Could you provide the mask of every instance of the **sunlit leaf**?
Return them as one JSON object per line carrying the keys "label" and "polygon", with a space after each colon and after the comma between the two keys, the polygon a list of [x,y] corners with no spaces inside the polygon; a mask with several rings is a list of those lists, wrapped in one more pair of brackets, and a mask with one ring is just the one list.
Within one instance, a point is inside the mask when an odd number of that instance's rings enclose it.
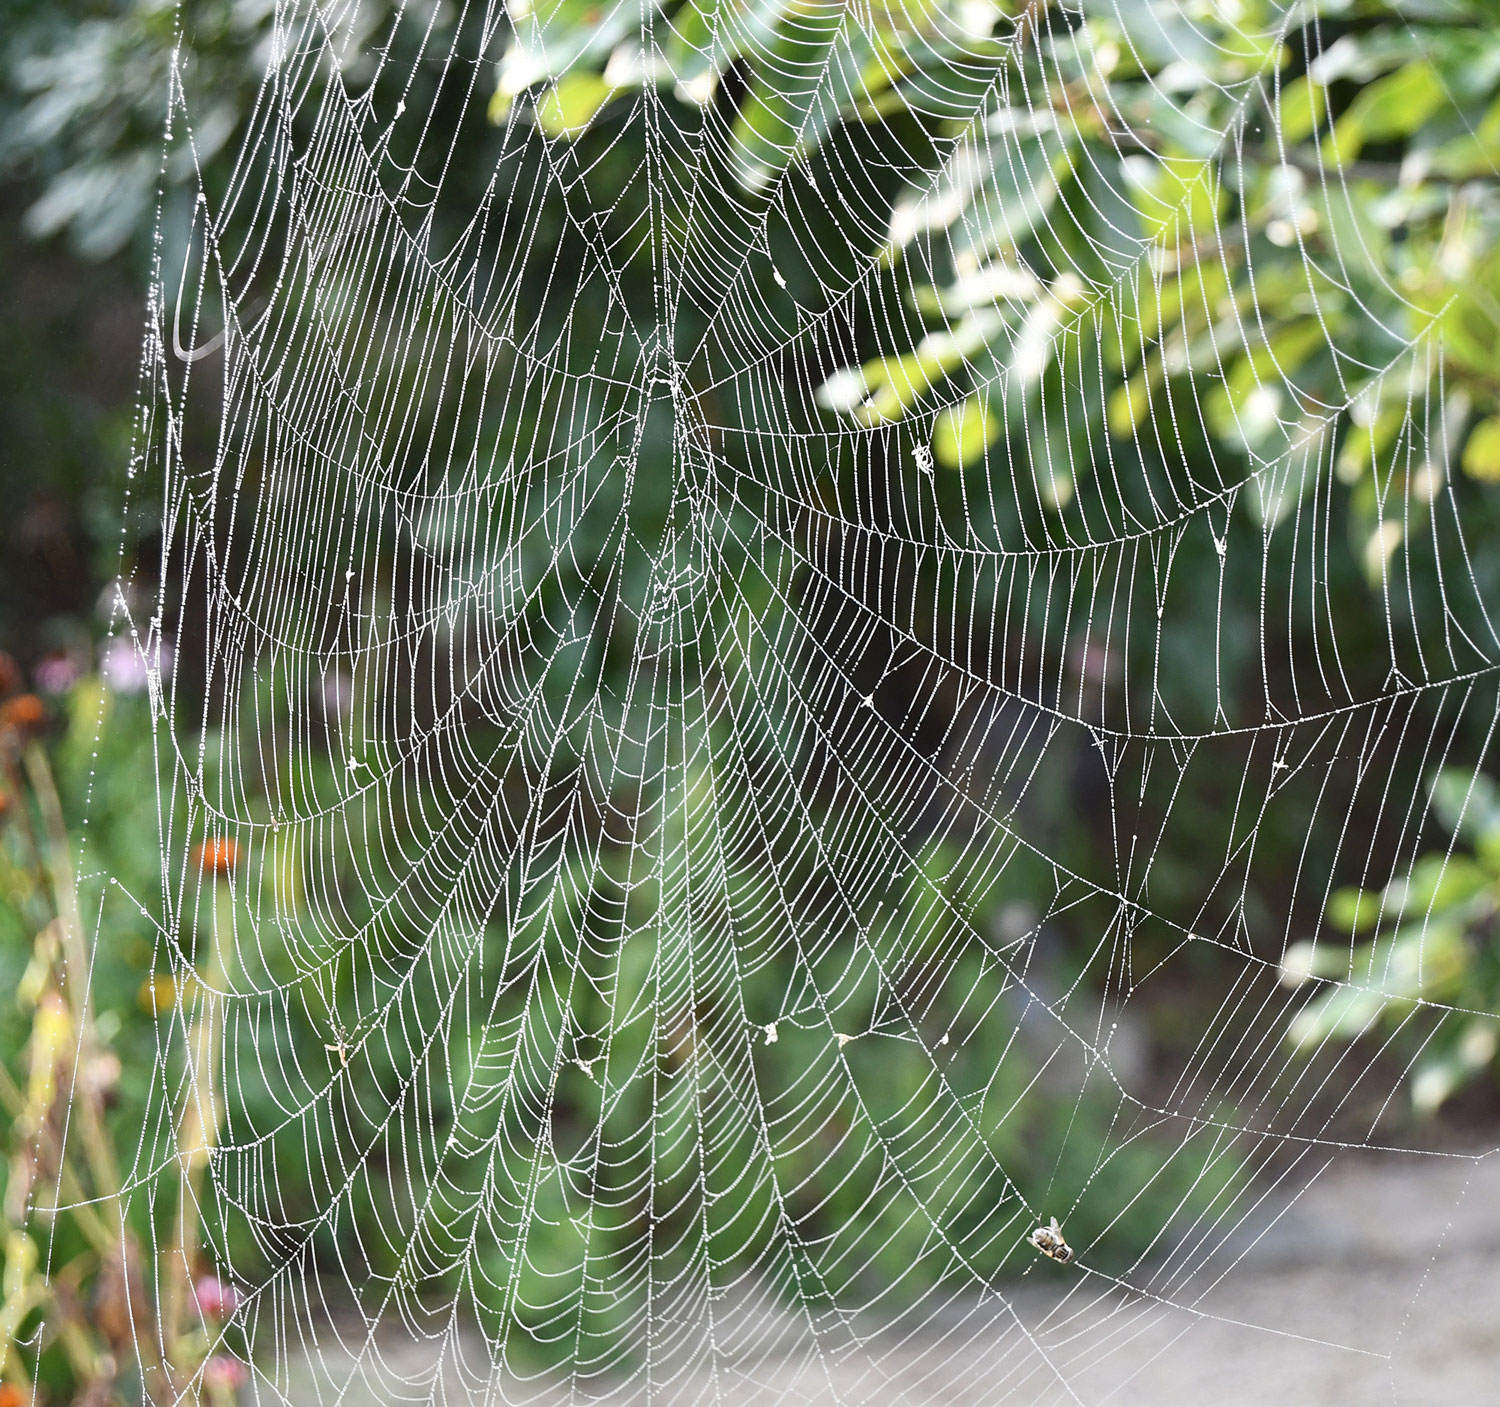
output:
{"label": "sunlit leaf", "polygon": [[980,458],[1000,433],[1000,423],[988,408],[983,398],[975,396],[939,414],[935,422],[931,446],[938,462],[948,468],[960,468]]}
{"label": "sunlit leaf", "polygon": [[1465,445],[1462,456],[1462,466],[1466,474],[1475,479],[1485,482],[1500,482],[1500,416],[1491,416],[1481,421],[1472,431]]}
{"label": "sunlit leaf", "polygon": [[555,139],[571,139],[583,133],[615,91],[602,77],[591,72],[579,72],[566,75],[554,84],[536,105],[536,121],[543,132]]}

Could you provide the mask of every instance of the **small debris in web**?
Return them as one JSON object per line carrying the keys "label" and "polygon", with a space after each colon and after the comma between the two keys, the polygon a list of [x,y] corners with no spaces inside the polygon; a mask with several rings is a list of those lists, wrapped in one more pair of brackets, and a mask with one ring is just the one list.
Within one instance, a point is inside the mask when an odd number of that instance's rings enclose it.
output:
{"label": "small debris in web", "polygon": [[776,1022],[767,1023],[763,1028],[765,1044],[768,1046],[776,1043],[778,1039],[778,1031]]}
{"label": "small debris in web", "polygon": [[1057,1219],[1052,1217],[1048,1226],[1038,1226],[1029,1237],[1030,1243],[1043,1254],[1063,1265],[1073,1261],[1074,1253],[1065,1240]]}
{"label": "small debris in web", "polygon": [[348,1056],[350,1048],[350,1036],[341,1025],[335,1022],[332,1028],[334,1041],[330,1043],[324,1043],[324,1048],[331,1056],[336,1055],[342,1068],[348,1068]]}

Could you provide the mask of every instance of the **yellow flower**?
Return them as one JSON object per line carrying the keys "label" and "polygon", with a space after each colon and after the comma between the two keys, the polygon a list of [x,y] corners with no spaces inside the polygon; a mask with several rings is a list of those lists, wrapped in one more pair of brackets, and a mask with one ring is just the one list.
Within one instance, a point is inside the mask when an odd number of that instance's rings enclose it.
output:
{"label": "yellow flower", "polygon": [[138,992],[138,1004],[150,1015],[165,1015],[181,1000],[189,1000],[196,989],[195,979],[189,976],[180,983],[172,974],[157,974],[145,979]]}

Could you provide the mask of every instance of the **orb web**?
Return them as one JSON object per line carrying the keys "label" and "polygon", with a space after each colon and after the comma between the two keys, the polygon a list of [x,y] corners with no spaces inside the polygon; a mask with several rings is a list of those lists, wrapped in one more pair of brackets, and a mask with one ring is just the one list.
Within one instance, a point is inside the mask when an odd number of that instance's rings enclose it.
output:
{"label": "orb web", "polygon": [[[195,91],[193,11],[182,12],[165,162],[192,179],[162,203],[136,472],[160,486],[159,560],[141,566],[121,624],[150,659],[171,634],[178,666],[153,674],[161,892],[131,897],[156,926],[158,968],[200,985],[160,1028],[155,1094],[128,1191],[161,1225],[190,1181],[206,1259],[239,1294],[221,1338],[247,1354],[254,1402],[1095,1402],[1206,1320],[1260,1228],[1266,1197],[1310,1186],[1340,1150],[1373,1145],[1416,1051],[1474,1012],[1414,1001],[1402,1045],[1376,1022],[1391,973],[1358,968],[1354,931],[1321,937],[1324,985],[1368,1000],[1367,1041],[1301,1040],[1314,989],[1286,978],[1336,884],[1376,886],[1411,869],[1431,832],[1422,777],[1482,763],[1499,639],[1461,520],[1440,324],[1353,215],[1358,150],[1339,149],[1326,103],[1340,57],[1310,6],[922,3],[317,5],[268,6],[257,51],[264,75],[223,156],[197,149],[215,94]],[[1191,988],[1199,1023],[1168,1079],[1139,1054],[1143,1029]],[[1388,1356],[1334,1323],[1266,1318],[1234,1332]],[[1335,615],[1329,580],[1365,574],[1368,612]],[[1349,499],[1362,475],[1374,485],[1364,550],[1351,546]],[[1073,1260],[1043,1261],[1031,1234],[1056,1218]],[[229,841],[235,861],[211,873],[200,847]]]}

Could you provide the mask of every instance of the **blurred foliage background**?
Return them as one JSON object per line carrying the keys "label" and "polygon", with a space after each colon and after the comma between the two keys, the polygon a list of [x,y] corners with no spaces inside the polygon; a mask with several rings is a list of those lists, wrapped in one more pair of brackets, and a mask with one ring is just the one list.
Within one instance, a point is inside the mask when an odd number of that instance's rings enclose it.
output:
{"label": "blurred foliage background", "polygon": [[[1221,488],[1264,466],[1213,532],[1185,539],[1172,568],[1182,610],[1160,660],[1079,650],[1040,597],[1031,645],[1080,714],[1112,690],[1143,718],[1163,697],[1187,730],[1260,723],[1292,694],[1292,660],[1320,642],[1290,639],[1282,678],[1261,678],[1250,651],[1310,552],[1283,528],[1325,489],[1318,586],[1341,635],[1347,695],[1369,699],[1441,629],[1483,639],[1500,591],[1500,9],[1485,0],[1340,1],[1282,11],[1261,0],[1006,8],[944,0],[880,11],[836,40],[795,4],[749,5],[745,44],[702,49],[698,9],[672,3],[668,64],[630,50],[631,25],[578,0],[522,9],[484,81],[483,121],[463,125],[452,155],[452,210],[491,179],[497,126],[522,113],[548,140],[587,151],[602,189],[617,191],[639,160],[640,130],[614,121],[648,84],[684,131],[710,108],[735,132],[735,180],[750,199],[796,159],[815,186],[838,178],[818,157],[835,132],[855,132],[872,158],[933,146],[1002,73],[1015,99],[950,163],[950,179],[864,240],[830,228],[809,238],[879,259],[890,321],[847,329],[845,360],[796,386],[830,426],[931,425],[931,466],[892,455],[892,505],[915,473],[931,476],[937,516],[921,530],[1048,548],[1114,532],[1166,482]],[[193,1225],[158,1205],[124,1234],[73,1215],[47,1243],[53,1288],[42,1286],[35,1189],[61,1176],[62,1143],[44,1138],[71,1099],[128,1165],[151,1109],[161,1021],[194,1033],[193,969],[164,965],[148,918],[114,906],[98,934],[80,917],[71,857],[87,814],[89,874],[109,874],[148,908],[162,872],[151,805],[158,779],[145,671],[134,649],[109,635],[120,575],[151,583],[158,484],[128,477],[146,290],[154,259],[191,246],[199,170],[162,142],[175,49],[184,55],[204,187],[219,190],[268,59],[271,0],[5,1],[0,29],[0,644],[5,648],[0,975],[0,1038],[13,1110],[4,1324],[17,1341],[50,1323],[44,1352],[9,1353],[2,1376],[49,1401],[124,1399],[175,1373],[205,1400],[230,1401],[242,1383],[228,1266],[253,1279],[266,1250],[232,1225]],[[1260,953],[1305,1000],[1286,1042],[1312,1053],[1364,1041],[1410,1099],[1382,1113],[1388,1139],[1495,1118],[1500,806],[1484,777],[1496,686],[1479,671],[1462,711],[1417,702],[1411,729],[1451,727],[1443,772],[1419,749],[1375,749],[1393,795],[1435,800],[1409,863],[1406,822],[1363,791],[1313,790],[1260,831],[1250,914],[1279,914],[1298,868],[1332,875],[1327,906],[1299,897],[1295,946]],[[952,1084],[996,1115],[993,1153],[1022,1185],[1111,1186],[1067,1231],[1119,1271],[1153,1249],[1152,1239],[1089,1209],[1151,1198],[1163,1219],[1207,1216],[1247,1175],[1231,1140],[1120,1127],[1116,1092],[1094,1073],[1054,1070],[1051,1085],[976,1038],[954,1059]],[[1100,870],[1113,843],[1100,771],[1084,744],[1050,755],[1026,818],[1047,853],[1082,874]],[[1188,978],[1135,1008],[1142,1091],[1177,1083],[1220,996],[1211,947],[1188,956]],[[1206,923],[1201,842],[1225,807],[1222,776],[1193,773],[1163,817],[1151,900],[1158,912]],[[841,1192],[817,1212],[836,1233],[878,1244],[893,1276],[917,1259],[921,1234],[898,1196],[876,1229],[858,1160],[831,1129],[787,1179],[818,1175]],[[1012,863],[1000,879],[973,873],[946,899],[999,933],[1027,930],[1053,898],[1047,867]],[[777,77],[839,42],[864,82],[824,103],[792,152],[779,140],[793,97]],[[1103,915],[1083,903],[1049,921],[1039,981],[1065,991],[1088,966]],[[232,868],[276,864],[274,856],[203,857],[195,965],[221,961]],[[599,1083],[581,1066],[558,1083],[564,1126],[630,1128],[649,1116],[637,1102],[601,1110]],[[920,933],[954,869],[936,839],[887,897]],[[1006,985],[977,955],[942,952],[961,1010],[1004,1009]],[[389,9],[372,2],[346,10],[343,81],[358,88]],[[302,1031],[303,1059],[332,1064],[358,1019],[354,976],[334,994],[328,1029]],[[331,790],[341,764],[332,738],[284,740],[286,770]],[[850,1054],[879,1063],[894,1111],[922,1087],[925,1054]],[[975,88],[936,94],[944,23],[963,30]],[[537,1275],[572,1261],[562,1205],[538,1217]],[[285,1195],[317,1195],[302,1139],[294,1127],[278,1163]],[[148,1244],[187,1254],[202,1271],[179,1286],[150,1274]],[[119,1171],[100,1155],[67,1176],[104,1199],[119,1191]],[[898,669],[880,678],[882,709],[895,718],[924,685]],[[813,302],[820,275],[788,257],[773,272],[790,297]],[[390,70],[441,96],[442,76],[417,52],[392,55]],[[89,1005],[67,976],[66,953],[95,941]],[[794,1071],[812,1059],[789,1027],[764,1054]],[[1351,805],[1373,842],[1368,857],[1339,850]],[[981,489],[1003,463],[1030,481],[1006,501]],[[939,618],[957,610],[951,586],[915,580]],[[116,1262],[151,1284],[123,1312]],[[395,1075],[370,1063],[351,1076],[375,1099]],[[581,262],[562,225],[540,224],[534,237]],[[1031,1263],[1009,1243],[988,1249],[995,1274]],[[392,1213],[376,1187],[356,1214],[373,1229]],[[64,1015],[90,1061],[60,1059]],[[1000,1195],[978,1163],[965,1199]],[[437,28],[465,22],[441,4],[427,7]],[[629,656],[590,663],[607,683]],[[1142,932],[1142,965],[1169,940]],[[852,994],[878,1025],[881,995]],[[1370,1100],[1340,1116],[1368,1129]],[[494,429],[526,442],[534,425]]]}

